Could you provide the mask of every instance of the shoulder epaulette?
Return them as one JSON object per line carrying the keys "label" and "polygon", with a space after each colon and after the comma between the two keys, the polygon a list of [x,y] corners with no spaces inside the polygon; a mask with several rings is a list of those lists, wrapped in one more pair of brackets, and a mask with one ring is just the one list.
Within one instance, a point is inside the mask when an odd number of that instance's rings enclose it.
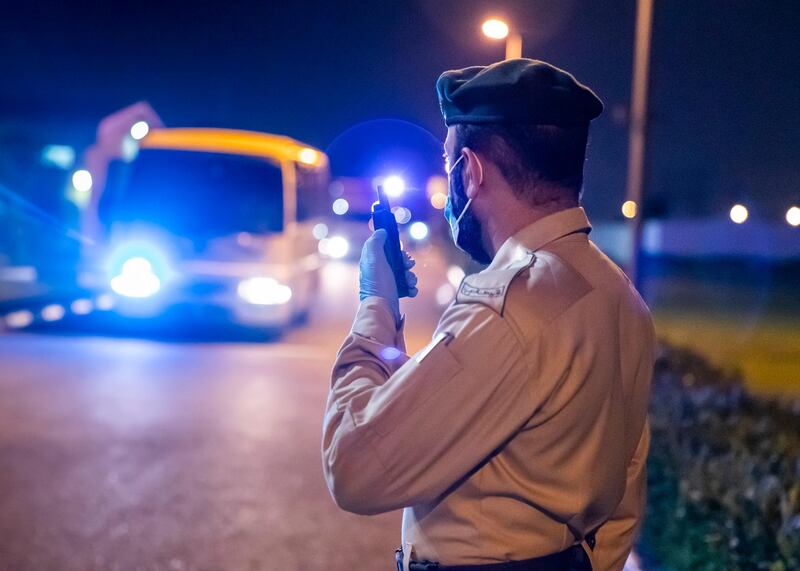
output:
{"label": "shoulder epaulette", "polygon": [[506,298],[511,282],[526,269],[531,267],[535,263],[536,255],[529,250],[517,260],[502,268],[485,270],[479,273],[466,276],[462,281],[456,296],[456,303],[478,303],[483,304],[502,316]]}

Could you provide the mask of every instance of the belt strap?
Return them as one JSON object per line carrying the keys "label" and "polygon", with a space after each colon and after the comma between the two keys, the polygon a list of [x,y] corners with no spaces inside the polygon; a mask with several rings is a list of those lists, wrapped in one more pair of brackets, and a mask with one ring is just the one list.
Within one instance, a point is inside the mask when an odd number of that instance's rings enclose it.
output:
{"label": "belt strap", "polygon": [[399,571],[591,571],[592,567],[586,551],[579,545],[575,545],[561,552],[525,560],[473,565],[442,565],[437,562],[424,561],[420,562],[411,561],[407,570],[403,564],[403,553],[401,548],[396,551],[396,560]]}

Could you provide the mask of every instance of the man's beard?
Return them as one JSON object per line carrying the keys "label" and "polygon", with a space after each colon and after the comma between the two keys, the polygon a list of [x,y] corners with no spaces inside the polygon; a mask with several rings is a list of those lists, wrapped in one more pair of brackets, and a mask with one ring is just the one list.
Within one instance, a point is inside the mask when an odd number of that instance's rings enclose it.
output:
{"label": "man's beard", "polygon": [[[485,265],[492,261],[492,256],[488,253],[483,244],[481,223],[474,213],[473,203],[458,223],[458,233],[455,245],[476,262]],[[457,171],[450,174],[450,191],[453,203],[454,214],[457,218],[463,211],[468,200],[461,175],[464,162],[456,166]]]}

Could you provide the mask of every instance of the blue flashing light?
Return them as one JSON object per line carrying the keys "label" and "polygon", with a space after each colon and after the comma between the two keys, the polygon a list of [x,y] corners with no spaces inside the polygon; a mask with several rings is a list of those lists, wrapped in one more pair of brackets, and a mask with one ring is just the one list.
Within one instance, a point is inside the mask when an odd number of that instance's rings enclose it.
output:
{"label": "blue flashing light", "polygon": [[161,283],[159,278],[155,274],[151,263],[146,259],[142,257],[134,257],[125,261],[122,267],[120,274],[112,278],[110,284],[113,291],[119,295],[127,297],[140,298],[145,298],[156,294],[161,288]]}
{"label": "blue flashing light", "polygon": [[111,290],[121,296],[132,298],[146,298],[154,296],[161,290],[163,281],[169,277],[169,265],[165,257],[158,248],[147,242],[131,241],[122,244],[115,249],[109,261],[108,270],[108,277]]}

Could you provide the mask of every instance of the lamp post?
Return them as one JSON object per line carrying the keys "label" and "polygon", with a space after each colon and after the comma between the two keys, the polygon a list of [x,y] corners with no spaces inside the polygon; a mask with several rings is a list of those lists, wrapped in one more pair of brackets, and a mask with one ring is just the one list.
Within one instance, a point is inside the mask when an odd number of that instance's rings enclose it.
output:
{"label": "lamp post", "polygon": [[632,203],[632,215],[629,224],[631,231],[631,246],[628,273],[630,279],[639,289],[641,285],[641,278],[639,270],[639,261],[642,237],[642,203],[645,169],[645,144],[646,140],[650,50],[653,10],[653,0],[637,0],[637,12],[631,106],[629,126],[629,149],[627,175],[626,204]]}
{"label": "lamp post", "polygon": [[482,23],[482,32],[487,38],[498,40],[505,39],[505,60],[522,58],[522,37],[520,33],[511,29],[505,21],[497,19],[488,19]]}

